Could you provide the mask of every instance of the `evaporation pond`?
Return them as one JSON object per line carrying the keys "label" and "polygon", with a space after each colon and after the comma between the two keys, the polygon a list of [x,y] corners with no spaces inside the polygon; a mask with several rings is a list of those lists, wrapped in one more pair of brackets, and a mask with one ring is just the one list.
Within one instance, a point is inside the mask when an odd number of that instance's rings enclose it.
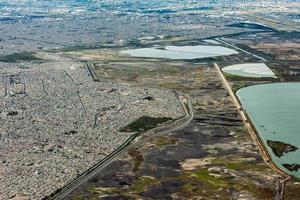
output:
{"label": "evaporation pond", "polygon": [[230,74],[245,77],[252,77],[256,78],[269,77],[276,78],[276,76],[272,71],[266,64],[262,63],[246,63],[244,64],[238,64],[229,66],[222,68],[222,71]]}
{"label": "evaporation pond", "polygon": [[128,55],[132,57],[153,58],[174,59],[190,59],[207,58],[211,57],[224,56],[228,55],[237,54],[238,52],[229,48],[221,46],[211,46],[199,45],[197,46],[169,46],[158,48],[154,47],[152,48],[145,48],[126,50],[120,52],[121,55]]}
{"label": "evaporation pond", "polygon": [[270,84],[264,84],[252,86],[240,89],[237,93],[237,95],[242,105],[263,142],[274,163],[280,168],[287,173],[300,179],[300,120],[300,83],[272,83]]}

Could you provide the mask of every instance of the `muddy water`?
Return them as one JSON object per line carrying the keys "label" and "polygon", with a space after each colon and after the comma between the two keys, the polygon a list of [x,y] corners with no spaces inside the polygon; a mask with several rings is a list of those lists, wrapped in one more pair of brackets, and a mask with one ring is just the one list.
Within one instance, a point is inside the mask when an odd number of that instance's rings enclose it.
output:
{"label": "muddy water", "polygon": [[291,175],[300,178],[300,150],[298,149],[300,146],[300,92],[299,93],[300,83],[275,83],[271,84],[267,84],[251,86],[241,89],[236,93],[256,129],[272,159],[279,168]]}

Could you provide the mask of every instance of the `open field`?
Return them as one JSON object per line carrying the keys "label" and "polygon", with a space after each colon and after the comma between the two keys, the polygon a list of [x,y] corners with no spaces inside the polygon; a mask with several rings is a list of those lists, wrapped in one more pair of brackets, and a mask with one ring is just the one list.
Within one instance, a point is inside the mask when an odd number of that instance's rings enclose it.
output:
{"label": "open field", "polygon": [[[175,198],[192,199],[200,196],[205,199],[238,199],[244,197],[248,199],[269,199],[274,197],[276,181],[282,177],[266,165],[263,161],[257,147],[243,126],[237,112],[221,82],[215,69],[209,63],[190,61],[173,61],[154,59],[129,58],[121,57],[122,62],[110,58],[106,60],[95,61],[95,69],[98,76],[104,80],[143,86],[167,88],[181,91],[190,95],[194,111],[194,117],[191,123],[183,129],[163,133],[152,139],[146,139],[145,144],[133,146],[112,161],[103,169],[68,195],[64,199],[107,198],[121,198],[125,199],[136,198]],[[294,192],[286,194],[295,199],[296,194],[294,190],[298,187],[292,184],[287,188]]]}
{"label": "open field", "polygon": [[[75,190],[64,199],[114,198],[129,199],[145,199],[149,198],[166,199],[170,198],[187,199],[194,199],[200,196],[204,199],[237,199],[241,198],[252,199],[271,199],[274,195],[276,180],[281,177],[263,162],[256,146],[243,126],[237,112],[221,82],[215,69],[207,64],[188,63],[181,61],[167,62],[163,61],[151,63],[145,61],[137,60],[122,66],[117,62],[110,62],[106,63],[109,67],[97,64],[96,71],[100,77],[110,80],[148,86],[153,85],[182,91],[191,96],[194,112],[194,117],[191,123],[182,129],[161,134],[152,139],[148,139],[145,144],[134,146],[109,163],[106,167]],[[137,79],[128,79],[134,71]],[[152,69],[148,73],[147,68]],[[122,73],[118,72],[121,67]],[[137,70],[139,65],[141,70]]]}
{"label": "open field", "polygon": [[263,42],[251,45],[251,47],[258,50],[263,51],[267,53],[272,54],[276,56],[276,59],[284,61],[284,60],[295,61],[300,61],[300,45],[299,40],[297,41],[298,40],[290,42],[288,41],[281,41],[269,43]]}

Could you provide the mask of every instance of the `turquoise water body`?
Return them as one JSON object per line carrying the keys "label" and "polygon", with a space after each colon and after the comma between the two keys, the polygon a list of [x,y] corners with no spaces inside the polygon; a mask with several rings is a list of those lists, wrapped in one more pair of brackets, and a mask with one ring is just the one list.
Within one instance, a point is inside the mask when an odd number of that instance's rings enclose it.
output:
{"label": "turquoise water body", "polygon": [[[285,172],[295,177],[300,178],[300,150],[298,149],[300,146],[300,83],[273,83],[271,84],[265,84],[252,86],[240,89],[237,93],[237,96],[249,116],[250,119],[257,131],[274,163]],[[287,147],[285,152],[280,151],[280,147],[274,150],[274,144],[285,144]],[[278,152],[282,153],[279,156]]]}

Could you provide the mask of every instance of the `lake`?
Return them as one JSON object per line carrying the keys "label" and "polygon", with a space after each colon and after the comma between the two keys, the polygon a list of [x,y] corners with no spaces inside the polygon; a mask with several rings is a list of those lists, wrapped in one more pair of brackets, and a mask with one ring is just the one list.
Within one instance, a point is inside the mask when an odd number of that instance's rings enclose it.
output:
{"label": "lake", "polygon": [[270,84],[264,84],[252,86],[240,89],[237,93],[239,99],[254,126],[262,140],[269,154],[276,165],[287,173],[295,177],[300,178],[300,164],[299,160],[300,156],[300,152],[298,148],[300,147],[300,100],[300,83],[272,83]]}

